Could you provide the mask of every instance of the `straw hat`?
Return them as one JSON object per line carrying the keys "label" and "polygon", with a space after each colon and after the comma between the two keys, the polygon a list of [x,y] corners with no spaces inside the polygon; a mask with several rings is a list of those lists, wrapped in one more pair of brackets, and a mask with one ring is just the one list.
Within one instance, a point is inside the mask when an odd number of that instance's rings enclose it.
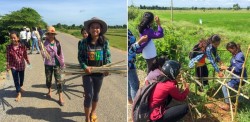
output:
{"label": "straw hat", "polygon": [[54,27],[53,26],[49,26],[47,29],[47,30],[46,34],[50,33],[57,34]]}
{"label": "straw hat", "polygon": [[96,17],[95,17],[91,18],[91,19],[84,22],[84,26],[87,32],[89,32],[89,26],[93,23],[99,23],[101,26],[101,32],[102,34],[106,33],[107,29],[107,24],[102,20]]}

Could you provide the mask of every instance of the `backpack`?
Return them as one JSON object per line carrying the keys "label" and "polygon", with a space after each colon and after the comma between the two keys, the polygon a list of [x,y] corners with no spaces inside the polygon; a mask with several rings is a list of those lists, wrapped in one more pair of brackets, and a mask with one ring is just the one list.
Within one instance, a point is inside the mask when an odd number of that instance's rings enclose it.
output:
{"label": "backpack", "polygon": [[194,46],[192,50],[189,54],[189,58],[191,61],[191,59],[196,57],[196,56],[200,54],[204,54],[207,46],[209,45],[209,42],[205,40],[200,40],[199,43]]}
{"label": "backpack", "polygon": [[148,100],[151,93],[152,89],[154,89],[157,83],[162,82],[160,81],[155,81],[148,85],[145,85],[138,90],[134,99],[132,110],[132,114],[133,120],[135,122],[147,122],[149,119],[150,113],[151,115],[152,110],[150,110],[149,105],[149,104]]}

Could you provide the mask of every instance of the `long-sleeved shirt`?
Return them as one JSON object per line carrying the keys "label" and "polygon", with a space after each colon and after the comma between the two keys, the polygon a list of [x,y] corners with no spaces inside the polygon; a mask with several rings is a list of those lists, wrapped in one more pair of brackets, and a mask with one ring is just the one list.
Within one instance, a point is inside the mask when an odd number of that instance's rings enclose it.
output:
{"label": "long-sleeved shirt", "polygon": [[25,68],[25,59],[27,63],[30,63],[28,58],[27,53],[25,46],[24,46],[19,43],[19,44],[15,47],[15,49],[13,44],[7,45],[6,54],[7,52],[7,66],[8,68],[12,68],[18,71],[23,71]]}
{"label": "long-sleeved shirt", "polygon": [[58,53],[58,45],[60,45],[60,43],[56,41],[55,40],[54,45],[51,45],[49,41],[47,39],[44,43],[44,47],[50,56],[50,59],[44,58],[44,63],[45,65],[54,66],[56,65],[56,58],[59,62],[61,67],[64,67],[65,65],[64,61],[64,57],[62,49],[62,48],[61,46],[60,52],[61,52],[59,56]]}
{"label": "long-sleeved shirt", "polygon": [[[78,60],[80,65],[82,69],[86,69],[89,64],[88,63],[89,61],[88,46],[91,40],[90,41],[87,37],[87,39],[82,40],[82,42],[79,47],[78,50]],[[111,63],[111,56],[109,47],[109,43],[107,39],[106,42],[105,40],[103,46],[102,50],[103,48],[103,54],[102,52],[103,58],[103,65],[105,65],[109,63]]]}
{"label": "long-sleeved shirt", "polygon": [[135,52],[140,53],[141,53],[144,47],[151,41],[152,41],[152,39],[162,38],[164,35],[163,30],[161,26],[158,26],[158,30],[156,31],[152,30],[154,29],[149,28],[145,29],[141,35],[140,33],[140,37],[144,35],[147,35],[148,37],[148,41],[145,42],[141,44],[141,47]]}
{"label": "long-sleeved shirt", "polygon": [[[239,76],[241,76],[242,70],[243,69],[242,66],[245,60],[244,54],[241,52],[239,52],[231,58],[230,65],[228,69],[229,70],[231,70],[234,66],[234,70],[233,73]],[[245,77],[247,77],[247,73],[246,68],[244,70],[243,77],[247,78]],[[241,81],[239,79],[238,78],[237,82]]]}
{"label": "long-sleeved shirt", "polygon": [[[216,72],[219,72],[219,69],[216,63],[217,62],[221,61],[220,60],[220,58],[217,54],[217,52],[216,48],[213,47],[212,44],[209,44],[206,48],[205,54],[202,54],[198,55],[194,58],[190,60],[189,65],[190,68],[194,67],[195,63],[200,61],[203,57],[204,56],[206,55],[207,58],[210,62],[214,68]],[[212,55],[212,53],[215,57],[215,61],[214,59]]]}
{"label": "long-sleeved shirt", "polygon": [[136,59],[136,53],[137,49],[141,48],[140,47],[140,46],[136,41],[136,39],[130,30],[128,30],[128,68],[131,69],[136,69],[136,67],[134,63],[135,63]]}
{"label": "long-sleeved shirt", "polygon": [[171,97],[179,101],[181,101],[185,100],[189,92],[189,89],[187,88],[182,92],[180,92],[178,88],[176,86],[177,82],[174,80],[167,80],[169,81],[161,82],[157,83],[154,89],[153,88],[150,96],[149,99],[149,107],[152,111],[150,115],[150,120],[156,120],[160,119],[167,110],[167,106],[165,104],[166,98],[167,100],[168,95],[171,95]]}

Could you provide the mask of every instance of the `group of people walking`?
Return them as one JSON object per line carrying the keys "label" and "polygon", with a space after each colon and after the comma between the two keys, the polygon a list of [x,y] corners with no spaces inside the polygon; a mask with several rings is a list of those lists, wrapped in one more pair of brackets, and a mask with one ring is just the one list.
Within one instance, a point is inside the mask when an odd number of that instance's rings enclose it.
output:
{"label": "group of people walking", "polygon": [[[81,33],[83,37],[78,44],[78,59],[80,66],[85,72],[87,75],[82,76],[83,85],[84,89],[84,109],[86,118],[86,122],[97,122],[97,117],[96,110],[99,98],[99,94],[102,84],[104,77],[108,75],[110,72],[98,73],[92,73],[92,67],[100,67],[107,64],[111,63],[111,56],[109,48],[109,43],[107,39],[104,35],[107,31],[107,26],[106,22],[98,18],[94,17],[84,22],[84,28],[81,29]],[[45,42],[41,45],[37,44],[40,39],[39,33],[36,31],[31,32],[31,36],[34,40],[37,47],[37,53],[41,53],[44,60],[44,64],[46,81],[46,86],[48,90],[46,97],[51,98],[52,75],[54,74],[57,90],[59,97],[58,103],[62,106],[64,106],[64,101],[62,92],[63,90],[63,84],[61,74],[61,70],[65,67],[63,50],[60,41],[56,37],[57,33],[54,27],[50,25],[47,29]],[[20,37],[18,32],[12,31],[10,35],[11,44],[7,46],[7,67],[6,69],[8,73],[10,69],[11,70],[14,81],[17,94],[16,101],[21,101],[21,94],[25,91],[23,87],[24,82],[25,66],[25,61],[29,66],[31,63],[27,54],[27,49],[26,45],[27,39],[28,38]],[[41,52],[38,46],[44,48]],[[20,33],[24,35],[24,31]],[[30,53],[32,53],[33,48],[32,48]]]}
{"label": "group of people walking", "polygon": [[[139,25],[138,24],[138,29],[140,37],[136,43],[136,38],[129,29],[128,32],[128,98],[129,103],[134,105],[134,108],[138,103],[133,103],[135,98],[140,83],[136,71],[136,67],[135,63],[136,59],[136,55],[142,53],[143,58],[146,60],[147,68],[147,76],[145,79],[145,85],[149,85],[153,82],[159,81],[158,82],[149,94],[148,104],[149,108],[149,120],[153,121],[162,122],[168,121],[170,122],[174,122],[180,119],[185,116],[188,112],[188,105],[184,104],[171,107],[168,106],[172,98],[178,101],[184,101],[188,95],[189,91],[189,85],[182,77],[177,82],[177,77],[181,77],[180,71],[181,66],[180,62],[169,59],[165,56],[157,57],[156,47],[155,46],[153,40],[154,39],[162,38],[164,35],[163,29],[161,25],[159,17],[154,17],[153,12],[145,12]],[[208,59],[217,73],[220,78],[224,77],[223,70],[232,70],[234,67],[233,73],[240,76],[243,70],[244,70],[244,78],[247,78],[246,69],[241,68],[244,62],[245,62],[245,58],[241,50],[239,45],[234,42],[227,43],[226,48],[232,55],[231,62],[230,66],[225,66],[222,62],[217,51],[217,48],[220,44],[221,38],[218,34],[214,34],[207,39],[201,39],[198,44],[196,44],[191,52],[189,57],[190,61],[188,65],[191,68],[195,67],[196,77],[199,78],[203,86],[209,85],[207,78],[209,73],[206,62],[206,59]],[[227,87],[223,85],[222,89],[226,104],[219,106],[224,110],[229,111],[229,103]],[[226,83],[227,85],[237,90],[240,82],[239,78],[234,77]],[[182,92],[178,90],[177,85],[179,81],[184,85],[184,89]],[[151,28],[154,21],[154,19],[158,27],[157,31],[155,31]],[[203,87],[200,87],[198,91],[203,92]],[[219,65],[216,65],[218,61]]]}

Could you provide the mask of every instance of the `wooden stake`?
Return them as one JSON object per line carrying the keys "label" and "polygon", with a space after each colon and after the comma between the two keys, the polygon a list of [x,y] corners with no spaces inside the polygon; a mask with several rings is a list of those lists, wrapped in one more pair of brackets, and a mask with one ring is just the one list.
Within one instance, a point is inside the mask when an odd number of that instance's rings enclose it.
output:
{"label": "wooden stake", "polygon": [[[224,85],[221,84],[217,91],[216,91],[212,97],[214,97],[219,91],[222,87]],[[234,66],[231,72],[233,72],[235,67]],[[226,79],[224,79],[223,84],[226,82]],[[230,74],[227,76],[228,77]]]}
{"label": "wooden stake", "polygon": [[[250,46],[249,44],[248,48],[245,60],[242,66],[242,69],[241,78],[243,78],[244,73],[245,69],[245,65],[247,61],[248,56],[250,48]],[[237,114],[238,104],[238,100],[239,96],[236,97],[235,110],[235,117]],[[240,94],[242,83],[242,81],[243,79],[240,79],[240,85],[239,83],[238,93],[236,94]]]}

